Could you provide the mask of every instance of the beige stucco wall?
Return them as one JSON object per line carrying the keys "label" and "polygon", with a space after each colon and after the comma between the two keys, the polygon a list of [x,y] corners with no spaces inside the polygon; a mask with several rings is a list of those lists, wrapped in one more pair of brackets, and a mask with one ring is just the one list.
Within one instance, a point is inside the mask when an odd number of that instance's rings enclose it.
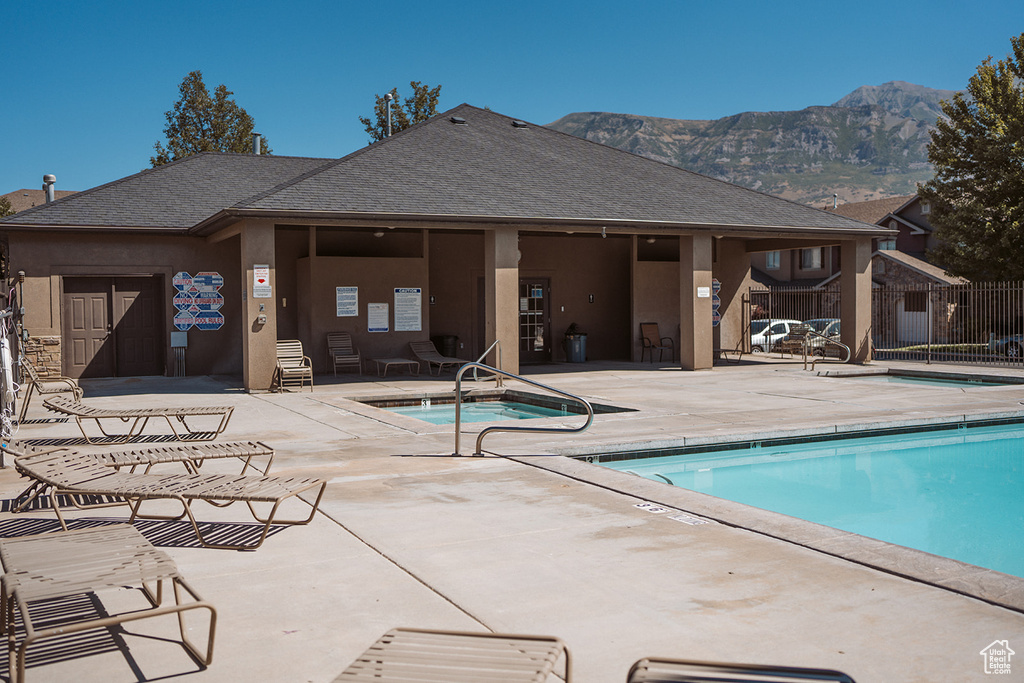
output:
{"label": "beige stucco wall", "polygon": [[64,276],[159,276],[163,279],[164,303],[163,321],[167,370],[173,369],[169,335],[175,329],[172,322],[174,313],[172,276],[179,271],[189,272],[216,271],[225,278],[221,292],[226,299],[222,311],[227,322],[220,330],[211,331],[189,330],[186,367],[189,374],[237,374],[241,369],[241,337],[238,324],[240,312],[240,275],[237,237],[213,245],[200,238],[169,236],[117,235],[57,232],[33,232],[11,231],[8,235],[12,274],[22,269],[27,274],[24,286],[25,326],[32,337],[61,337],[61,283]]}

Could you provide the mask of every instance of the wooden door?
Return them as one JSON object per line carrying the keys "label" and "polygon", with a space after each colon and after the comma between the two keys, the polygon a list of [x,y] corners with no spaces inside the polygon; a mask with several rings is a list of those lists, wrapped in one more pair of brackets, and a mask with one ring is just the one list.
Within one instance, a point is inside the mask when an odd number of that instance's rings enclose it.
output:
{"label": "wooden door", "polygon": [[151,375],[164,374],[164,358],[160,277],[68,277],[63,280],[62,314],[63,370],[65,375],[76,378]]}

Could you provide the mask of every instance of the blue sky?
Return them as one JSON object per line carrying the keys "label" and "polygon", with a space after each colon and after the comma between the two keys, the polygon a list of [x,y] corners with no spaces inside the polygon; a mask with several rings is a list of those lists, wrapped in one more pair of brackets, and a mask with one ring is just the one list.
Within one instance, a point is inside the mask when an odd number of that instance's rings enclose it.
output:
{"label": "blue sky", "polygon": [[543,125],[574,111],[607,111],[689,119],[716,118],[745,111],[791,110],[832,103],[859,86],[901,80],[941,89],[962,89],[985,56],[1006,57],[1011,37],[1024,32],[1024,3],[1019,0],[949,0],[888,2],[672,0],[616,2],[602,0],[551,2],[362,2],[311,0],[301,3],[266,0],[143,2],[56,0],[44,3],[6,0],[1,45],[4,102],[0,110],[0,192],[40,187],[43,174],[56,174],[58,189],[83,190],[148,168],[155,141],[163,140],[164,116],[178,97],[177,85],[190,70],[202,70],[208,88],[225,83],[279,155],[340,157],[368,144],[357,116],[370,114],[375,96],[397,86],[404,96],[411,80],[442,86],[440,110],[466,102]]}

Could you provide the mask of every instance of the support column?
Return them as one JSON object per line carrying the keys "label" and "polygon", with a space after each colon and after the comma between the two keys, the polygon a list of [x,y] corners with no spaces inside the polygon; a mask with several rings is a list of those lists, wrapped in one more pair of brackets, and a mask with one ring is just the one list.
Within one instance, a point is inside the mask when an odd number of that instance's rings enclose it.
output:
{"label": "support column", "polygon": [[841,314],[841,341],[851,349],[851,363],[863,363],[871,359],[871,323],[872,301],[871,262],[871,241],[869,237],[841,242],[841,273],[840,278]]}
{"label": "support column", "polygon": [[720,324],[715,330],[716,348],[726,350],[745,349],[744,338],[749,336],[743,315],[743,296],[748,292],[752,282],[751,275],[750,255],[746,250],[744,241],[739,239],[724,238],[718,240],[714,274],[721,284],[719,312],[721,316]]}
{"label": "support column", "polygon": [[518,261],[518,231],[512,227],[485,231],[485,330],[488,347],[496,339],[500,340],[501,358],[501,369],[515,374],[519,374],[519,284]]}
{"label": "support column", "polygon": [[680,236],[680,358],[682,368],[687,370],[710,369],[713,365],[713,339],[711,285],[712,275],[712,237],[708,235]]}
{"label": "support column", "polygon": [[[277,323],[275,302],[277,295],[275,252],[275,225],[267,221],[247,220],[242,226],[240,236],[240,263],[243,283],[242,308],[243,383],[247,391],[270,389],[276,364]],[[271,296],[267,298],[253,298],[254,270],[255,265],[269,266]],[[266,322],[261,322],[261,316],[266,316]]]}

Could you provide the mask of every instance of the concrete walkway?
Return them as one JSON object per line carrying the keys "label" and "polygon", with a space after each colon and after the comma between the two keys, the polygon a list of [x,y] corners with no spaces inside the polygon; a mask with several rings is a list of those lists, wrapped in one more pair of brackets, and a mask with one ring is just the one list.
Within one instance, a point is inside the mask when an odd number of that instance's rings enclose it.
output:
{"label": "concrete walkway", "polygon": [[[92,639],[64,661],[52,651],[27,673],[30,681],[137,681],[187,676],[197,681],[329,681],[381,634],[394,625],[553,634],[565,639],[573,655],[575,682],[621,683],[634,660],[651,655],[837,668],[864,682],[987,680],[980,651],[997,639],[1024,653],[1024,581],[737,505],[552,454],[575,454],[734,439],[1024,414],[1024,384],[995,387],[921,387],[804,373],[799,362],[767,359],[695,373],[648,364],[555,365],[526,370],[531,378],[602,403],[636,410],[598,416],[591,430],[575,436],[492,434],[484,450],[512,457],[452,457],[454,429],[380,411],[351,399],[450,392],[454,377],[319,377],[313,393],[246,394],[229,378],[95,380],[83,382],[89,405],[234,404],[237,410],[222,440],[260,439],[278,449],[273,473],[329,478],[321,513],[308,527],[282,527],[255,553],[200,549],[180,522],[140,522],[139,529],[173,556],[185,577],[220,611],[214,663],[200,671],[177,644],[174,619],[129,624],[124,632]],[[34,405],[18,437],[38,443],[81,443],[78,429]],[[55,527],[52,510],[0,515],[0,534],[11,535]],[[248,519],[244,509],[197,506],[200,518],[231,527]],[[692,525],[634,507],[646,499],[708,521]],[[0,497],[10,499],[25,485],[9,467],[0,473]],[[72,513],[79,521],[125,519],[123,508]],[[463,453],[471,453],[479,425],[464,426]],[[234,464],[209,462],[203,471],[236,471]],[[1000,680],[1024,680],[1024,658],[1009,675]],[[570,416],[535,423],[578,425]],[[926,367],[963,373],[978,369]],[[1001,371],[1023,380],[1021,371]]]}

